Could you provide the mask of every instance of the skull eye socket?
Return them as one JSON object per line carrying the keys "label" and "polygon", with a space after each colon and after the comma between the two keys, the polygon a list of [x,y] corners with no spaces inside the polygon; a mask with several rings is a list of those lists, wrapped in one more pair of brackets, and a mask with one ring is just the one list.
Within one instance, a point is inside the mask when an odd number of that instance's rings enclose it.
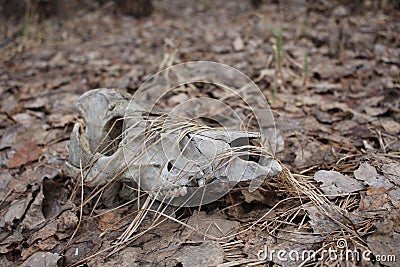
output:
{"label": "skull eye socket", "polygon": [[167,170],[168,172],[171,171],[171,170],[174,166],[172,161],[169,161],[167,164]]}
{"label": "skull eye socket", "polygon": [[103,130],[105,136],[102,138],[102,142],[99,146],[99,152],[104,155],[109,156],[113,155],[117,150],[120,143],[122,139],[123,119],[122,117],[114,117],[106,123]]}
{"label": "skull eye socket", "polygon": [[244,154],[238,157],[241,159],[247,161],[252,161],[257,162],[259,161],[259,157],[258,155],[254,155],[249,147],[250,146],[255,146],[254,142],[256,138],[241,137],[236,139],[232,140],[231,145],[232,148],[239,148],[234,151],[240,152],[238,153],[242,153]]}

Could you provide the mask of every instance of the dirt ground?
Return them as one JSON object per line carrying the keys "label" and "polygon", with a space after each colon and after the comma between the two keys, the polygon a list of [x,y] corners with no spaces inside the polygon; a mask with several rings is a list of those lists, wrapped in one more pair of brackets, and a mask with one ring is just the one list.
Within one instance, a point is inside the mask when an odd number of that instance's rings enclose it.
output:
{"label": "dirt ground", "polygon": [[[49,18],[38,22],[33,18],[30,24],[10,20],[1,26],[0,53],[0,165],[0,266],[76,266],[80,264],[92,266],[263,266],[362,266],[400,266],[400,211],[400,9],[388,1],[360,1],[356,4],[345,1],[263,1],[257,9],[247,1],[163,1],[154,1],[154,12],[148,17],[138,19],[116,13],[111,2],[75,9],[68,19]],[[268,100],[274,112],[277,131],[284,141],[275,156],[287,169],[253,193],[248,192],[245,184],[240,184],[218,201],[199,208],[166,208],[167,219],[155,226],[153,214],[145,217],[126,247],[110,255],[117,240],[135,218],[137,207],[134,202],[114,210],[125,201],[121,198],[111,195],[81,207],[81,200],[91,194],[93,188],[85,187],[82,195],[79,178],[67,176],[65,164],[69,156],[68,144],[74,123],[81,122],[75,105],[80,94],[96,88],[119,88],[132,94],[150,75],[171,65],[196,60],[206,60],[224,63],[241,71],[255,81]],[[276,256],[260,257],[267,249],[271,251],[315,251],[317,256],[311,259],[290,259]],[[359,260],[340,257],[332,258],[325,252],[329,249],[358,251]]]}

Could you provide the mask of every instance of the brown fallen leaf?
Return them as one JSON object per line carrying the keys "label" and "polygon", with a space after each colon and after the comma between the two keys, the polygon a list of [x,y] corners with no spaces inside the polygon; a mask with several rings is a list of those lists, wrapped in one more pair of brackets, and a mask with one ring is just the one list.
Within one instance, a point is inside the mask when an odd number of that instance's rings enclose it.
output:
{"label": "brown fallen leaf", "polygon": [[195,230],[188,228],[185,229],[182,234],[185,238],[190,239],[194,241],[203,241],[206,235],[219,238],[227,235],[234,231],[239,227],[239,223],[235,221],[228,220],[223,216],[219,214],[214,214],[210,215],[203,212],[195,212],[192,216],[188,218],[187,224],[197,230]]}
{"label": "brown fallen leaf", "polygon": [[37,252],[31,256],[21,265],[19,266],[30,267],[53,266],[58,266],[58,261],[62,258],[59,254],[55,253],[45,252]]}
{"label": "brown fallen leaf", "polygon": [[175,253],[171,258],[176,260],[178,262],[183,266],[217,266],[223,263],[224,257],[224,250],[218,242],[214,241],[207,241],[197,246],[183,246],[183,248]]}
{"label": "brown fallen leaf", "polygon": [[[319,235],[311,235],[308,233],[300,231],[291,226],[288,231],[280,231],[277,237],[277,241],[270,241],[265,242],[265,246],[271,251],[268,252],[269,256],[269,260],[273,261],[277,266],[288,267],[293,267],[302,266],[302,262],[305,260],[300,257],[294,257],[290,260],[286,260],[281,257],[276,253],[272,253],[272,249],[280,253],[284,252],[284,255],[288,255],[294,251],[298,252],[300,256],[308,250],[312,249],[313,245],[319,243],[323,241],[323,237]],[[265,253],[266,251],[264,246],[257,248],[256,253],[257,253],[259,249],[263,249]],[[269,266],[265,264],[259,266]]]}
{"label": "brown fallen leaf", "polygon": [[398,186],[400,186],[400,164],[392,162],[392,163],[385,164],[382,166],[382,170],[384,174],[384,176],[388,178],[392,183]]}
{"label": "brown fallen leaf", "polygon": [[37,243],[35,243],[30,246],[26,249],[22,251],[21,256],[24,261],[26,259],[35,253],[39,251],[47,251],[52,249],[56,247],[60,243],[57,239],[53,237],[50,237],[44,240],[38,240]]}
{"label": "brown fallen leaf", "polygon": [[386,189],[382,187],[378,188],[373,187],[369,187],[366,192],[365,195],[361,193],[361,201],[359,207],[360,211],[375,211],[383,208],[388,205],[385,205],[389,200]]}
{"label": "brown fallen leaf", "polygon": [[42,208],[43,198],[44,200],[43,188],[41,188],[39,192],[36,196],[34,200],[27,211],[23,220],[22,223],[23,228],[30,230],[33,230],[38,229],[44,225],[46,221],[46,220],[43,214]]}
{"label": "brown fallen leaf", "polygon": [[333,199],[336,198],[336,195],[348,194],[354,192],[364,189],[363,183],[355,179],[346,175],[344,175],[336,171],[330,171],[320,170],[314,174],[314,179],[319,182],[322,182],[321,190],[326,194],[329,199]]}
{"label": "brown fallen leaf", "polygon": [[75,212],[69,210],[64,212],[63,212],[57,220],[57,231],[56,235],[59,240],[61,240],[70,236],[78,223],[78,218]]}
{"label": "brown fallen leaf", "polygon": [[354,171],[354,175],[357,180],[363,181],[368,185],[371,187],[380,188],[390,189],[394,186],[387,177],[378,174],[378,173],[375,168],[367,163],[361,163],[358,169]]}
{"label": "brown fallen leaf", "polygon": [[380,121],[381,125],[385,131],[389,134],[394,135],[398,135],[396,134],[400,133],[400,124],[397,122],[391,119],[381,119]]}
{"label": "brown fallen leaf", "polygon": [[378,174],[375,168],[376,167],[374,167],[367,163],[361,163],[358,169],[354,171],[354,175],[356,179],[364,181],[368,181],[376,178],[377,176],[378,178]]}
{"label": "brown fallen leaf", "polygon": [[64,239],[70,236],[75,228],[78,222],[78,218],[75,213],[69,210],[67,210],[61,214],[60,217],[55,220],[48,223],[44,227],[37,231],[32,234],[32,236],[26,241],[29,245],[33,244],[36,240],[45,240],[53,236],[57,237],[58,241]]}
{"label": "brown fallen leaf", "polygon": [[365,107],[364,109],[367,114],[371,116],[378,116],[383,114],[387,112],[390,109],[387,107]]}
{"label": "brown fallen leaf", "polygon": [[0,253],[2,254],[6,254],[10,252],[17,247],[18,247],[18,245],[22,243],[24,239],[23,234],[18,231],[14,231],[14,233],[5,239],[0,242]]}
{"label": "brown fallen leaf", "polygon": [[98,228],[102,231],[104,231],[115,230],[119,228],[114,225],[120,218],[120,216],[116,213],[112,212],[108,212],[104,214],[99,221],[99,223]]}
{"label": "brown fallen leaf", "polygon": [[253,192],[248,192],[250,191],[246,188],[241,190],[241,191],[244,196],[247,203],[261,203],[268,206],[273,206],[280,201],[278,197],[274,192],[270,191],[265,191],[257,190]]}
{"label": "brown fallen leaf", "polygon": [[39,120],[35,120],[25,125],[16,125],[5,130],[2,134],[0,141],[0,149],[8,148],[12,147],[15,151],[23,148],[30,142],[34,143],[38,145],[43,145],[50,141],[48,137],[49,133],[46,129],[49,126],[46,124],[42,124]]}
{"label": "brown fallen leaf", "polygon": [[52,221],[46,225],[41,229],[33,233],[33,235],[27,240],[27,244],[32,245],[35,241],[40,240],[45,240],[49,238],[50,237],[54,236],[57,231],[57,221]]}
{"label": "brown fallen leaf", "polygon": [[391,202],[395,208],[396,207],[398,210],[400,207],[400,188],[398,188],[388,191],[388,195],[391,201]]}
{"label": "brown fallen leaf", "polygon": [[14,155],[9,160],[7,164],[8,169],[9,168],[15,168],[25,164],[29,162],[32,162],[38,160],[42,153],[42,148],[32,142],[29,142],[25,144],[25,146],[16,151]]}
{"label": "brown fallen leaf", "polygon": [[[392,255],[393,259],[397,259],[400,257],[400,253],[398,247],[399,242],[400,238],[399,230],[399,226],[398,222],[400,218],[400,214],[399,210],[395,209],[394,210],[387,212],[383,218],[375,223],[376,231],[367,237],[367,244],[370,249],[374,255]],[[383,264],[386,266],[399,266],[397,261],[388,261]]]}
{"label": "brown fallen leaf", "polygon": [[[53,122],[52,121],[52,126],[55,127],[64,127],[69,124],[73,124],[78,118],[77,118],[76,114],[67,114],[63,115],[61,117],[57,116]],[[60,114],[56,114],[58,115]]]}
{"label": "brown fallen leaf", "polygon": [[[340,227],[337,223],[327,216],[322,213],[316,206],[309,206],[307,207],[306,208],[307,214],[310,219],[310,224],[315,234],[316,233],[331,232],[336,231],[340,229]],[[336,210],[335,213],[331,214],[332,217],[336,219],[340,218]]]}
{"label": "brown fallen leaf", "polygon": [[12,225],[18,222],[24,215],[33,197],[31,192],[26,197],[14,200],[11,204],[4,216],[1,217],[0,222],[0,227],[4,227],[4,225]]}
{"label": "brown fallen leaf", "polygon": [[115,266],[125,267],[129,267],[139,263],[139,258],[140,254],[143,250],[139,247],[126,247],[119,252],[117,257],[103,258],[99,257],[95,258],[93,262],[91,262],[91,266],[116,267]]}

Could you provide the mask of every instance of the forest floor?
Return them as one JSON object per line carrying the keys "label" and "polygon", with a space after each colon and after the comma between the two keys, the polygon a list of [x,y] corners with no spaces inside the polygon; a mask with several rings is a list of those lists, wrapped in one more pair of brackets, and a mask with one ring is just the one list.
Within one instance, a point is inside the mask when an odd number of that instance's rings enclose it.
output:
{"label": "forest floor", "polygon": [[[355,251],[361,256],[354,264],[361,266],[400,266],[400,211],[400,11],[386,6],[337,5],[328,1],[289,1],[282,5],[267,0],[258,8],[251,7],[250,1],[205,1],[155,1],[155,10],[151,16],[139,19],[115,14],[109,2],[100,7],[79,10],[61,23],[53,18],[31,23],[28,34],[16,34],[23,32],[24,23],[8,25],[2,29],[0,77],[0,266],[14,266],[24,262],[25,266],[67,266],[85,263],[89,266],[215,266],[223,263],[227,266],[265,265],[272,266],[323,266],[343,266],[347,258],[329,256],[325,251],[333,248],[336,252]],[[69,155],[69,139],[74,124],[80,121],[75,104],[81,94],[95,88],[119,88],[132,94],[148,76],[174,64],[197,60],[206,60],[224,63],[241,71],[254,80],[268,100],[274,112],[276,127],[285,143],[274,156],[289,169],[251,194],[242,183],[216,202],[199,208],[185,208],[177,214],[169,208],[170,218],[154,227],[151,216],[146,217],[137,230],[141,235],[131,241],[127,247],[111,255],[107,251],[133,220],[137,205],[132,204],[113,210],[124,201],[115,196],[111,204],[103,199],[93,208],[93,202],[81,208],[81,200],[94,189],[86,187],[82,196],[79,179],[67,175],[65,164]],[[290,251],[316,251],[317,257],[312,259],[288,258]],[[265,250],[286,251],[284,256],[259,257]],[[186,99],[185,92],[177,92],[176,102]],[[215,240],[204,236],[201,232],[222,238]],[[228,233],[235,233],[226,239],[221,239]]]}

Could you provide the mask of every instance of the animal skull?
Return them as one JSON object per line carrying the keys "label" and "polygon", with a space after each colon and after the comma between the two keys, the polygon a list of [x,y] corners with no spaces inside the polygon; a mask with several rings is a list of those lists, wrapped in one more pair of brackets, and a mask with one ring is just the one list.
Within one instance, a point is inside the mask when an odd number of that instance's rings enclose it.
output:
{"label": "animal skull", "polygon": [[84,121],[84,125],[75,124],[71,135],[69,159],[67,163],[67,168],[71,176],[83,175],[85,184],[89,186],[102,185],[118,177],[124,181],[134,181],[142,188],[158,199],[163,200],[168,199],[168,204],[176,204],[195,205],[199,203],[215,200],[226,193],[237,183],[243,181],[261,181],[268,177],[277,176],[282,170],[280,164],[270,156],[260,155],[258,162],[251,160],[248,151],[256,147],[249,141],[259,138],[260,134],[256,132],[215,130],[209,127],[201,127],[194,130],[189,127],[179,129],[154,127],[149,131],[149,124],[158,125],[165,123],[165,117],[158,115],[151,115],[153,120],[149,120],[149,115],[141,105],[132,101],[129,94],[118,90],[110,89],[96,89],[85,93],[79,98],[77,106],[80,114]]}

